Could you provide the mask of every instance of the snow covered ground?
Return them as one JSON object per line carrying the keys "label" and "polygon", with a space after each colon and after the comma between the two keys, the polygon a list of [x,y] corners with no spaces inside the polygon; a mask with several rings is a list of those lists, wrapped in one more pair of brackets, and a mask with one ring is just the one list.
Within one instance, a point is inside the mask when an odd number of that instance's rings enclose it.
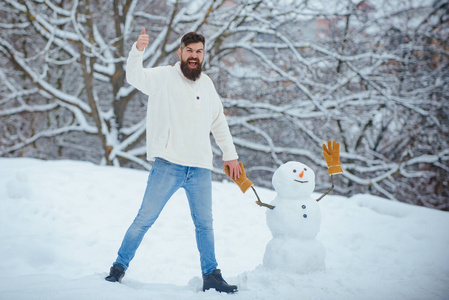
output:
{"label": "snow covered ground", "polygon": [[[239,285],[240,291],[232,295],[220,294],[214,291],[201,292],[199,261],[194,235],[194,229],[183,189],[176,193],[146,236],[121,285],[103,280],[115,258],[123,236],[138,210],[147,179],[147,172],[98,166],[86,162],[64,161],[42,161],[34,159],[12,159],[0,158],[0,289],[0,299],[65,299],[155,299],[159,300],[200,299],[358,299],[449,299],[449,213],[389,201],[369,195],[358,195],[348,198],[334,195],[325,197],[320,203],[322,214],[321,230],[317,238],[326,246],[326,271],[300,275],[275,272],[265,269],[262,264],[265,247],[271,237],[265,218],[266,208],[257,207],[253,193],[242,194],[233,182],[213,182],[216,249],[219,266],[228,282]],[[263,202],[269,202],[277,195],[272,190],[257,188]]]}

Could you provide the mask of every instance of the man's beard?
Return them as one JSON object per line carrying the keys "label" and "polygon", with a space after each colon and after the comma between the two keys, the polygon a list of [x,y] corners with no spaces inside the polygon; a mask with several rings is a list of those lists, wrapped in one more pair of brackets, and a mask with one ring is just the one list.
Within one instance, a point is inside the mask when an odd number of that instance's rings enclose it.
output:
{"label": "man's beard", "polygon": [[[180,65],[182,72],[186,78],[187,78],[194,81],[200,77],[202,70],[202,65],[198,59],[193,59],[193,58],[186,61],[185,61],[181,59],[181,63]],[[192,68],[188,66],[188,61],[196,61],[197,63],[195,68]]]}

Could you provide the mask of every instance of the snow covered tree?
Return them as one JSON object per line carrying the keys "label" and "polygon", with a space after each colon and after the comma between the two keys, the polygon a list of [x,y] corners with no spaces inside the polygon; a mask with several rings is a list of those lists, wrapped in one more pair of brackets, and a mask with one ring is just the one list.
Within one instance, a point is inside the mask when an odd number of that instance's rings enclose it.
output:
{"label": "snow covered tree", "polygon": [[[342,162],[345,171],[336,182],[338,192],[348,195],[359,192],[370,192],[394,199],[447,210],[449,206],[448,83],[448,5],[446,1],[429,1],[415,5],[407,1],[298,1],[244,0],[239,1],[211,0],[184,1],[92,0],[65,1],[57,0],[5,0],[0,5],[0,77],[0,155],[5,156],[23,156],[82,159],[120,166],[151,168],[144,158],[146,97],[125,82],[126,57],[130,48],[144,26],[150,36],[150,45],[143,56],[146,67],[175,63],[180,36],[189,31],[199,31],[207,37],[205,71],[212,77],[222,98],[238,151],[252,181],[269,188],[272,173],[283,161],[296,160],[314,166],[319,190],[329,185],[320,145],[330,138],[340,141]],[[220,156],[218,148],[214,148],[218,167]],[[217,169],[216,179],[223,173]]]}
{"label": "snow covered tree", "polygon": [[[228,83],[221,91],[232,114],[230,121],[246,156],[257,163],[247,171],[268,186],[273,169],[282,161],[299,160],[318,167],[324,165],[319,146],[328,139],[340,141],[345,170],[337,189],[342,193],[370,192],[393,199],[447,210],[449,198],[448,187],[448,98],[447,83],[448,46],[447,41],[448,28],[447,3],[442,0],[416,6],[404,1],[383,1],[374,6],[366,2],[339,1],[322,3],[302,1],[284,7],[273,5],[263,20],[262,15],[246,23],[246,40],[224,42],[221,52],[227,51],[218,62],[229,75],[221,81]],[[328,183],[324,169],[318,183]],[[243,56],[248,58],[245,64],[233,63]],[[237,50],[242,54],[234,56]],[[238,78],[238,84],[231,79]]]}

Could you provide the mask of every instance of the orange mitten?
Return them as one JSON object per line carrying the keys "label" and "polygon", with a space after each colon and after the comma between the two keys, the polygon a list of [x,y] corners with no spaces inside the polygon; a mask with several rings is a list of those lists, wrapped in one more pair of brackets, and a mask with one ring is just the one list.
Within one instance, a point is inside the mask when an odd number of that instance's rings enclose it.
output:
{"label": "orange mitten", "polygon": [[323,155],[327,164],[328,168],[328,174],[331,175],[336,174],[343,173],[343,171],[341,167],[339,151],[339,143],[335,141],[331,142],[332,141],[328,141],[328,145],[327,149],[325,144],[323,144]]}
{"label": "orange mitten", "polygon": [[[238,179],[234,180],[231,178],[239,187],[244,194],[253,184],[246,176],[246,173],[243,166],[242,162],[241,162],[239,163],[242,171],[242,173]],[[228,167],[225,167],[224,170],[227,175],[230,176],[229,169]]]}

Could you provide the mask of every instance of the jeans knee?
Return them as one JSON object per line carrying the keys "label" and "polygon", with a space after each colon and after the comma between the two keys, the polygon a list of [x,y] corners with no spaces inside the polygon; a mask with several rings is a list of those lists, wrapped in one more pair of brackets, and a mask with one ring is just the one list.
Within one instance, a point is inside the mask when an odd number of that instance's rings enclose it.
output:
{"label": "jeans knee", "polygon": [[157,216],[148,215],[140,213],[136,216],[136,217],[133,223],[134,223],[135,226],[141,230],[146,231],[151,227],[157,218]]}
{"label": "jeans knee", "polygon": [[211,219],[205,219],[195,218],[195,216],[192,216],[193,220],[194,220],[194,224],[197,231],[208,231],[213,230],[213,220]]}

